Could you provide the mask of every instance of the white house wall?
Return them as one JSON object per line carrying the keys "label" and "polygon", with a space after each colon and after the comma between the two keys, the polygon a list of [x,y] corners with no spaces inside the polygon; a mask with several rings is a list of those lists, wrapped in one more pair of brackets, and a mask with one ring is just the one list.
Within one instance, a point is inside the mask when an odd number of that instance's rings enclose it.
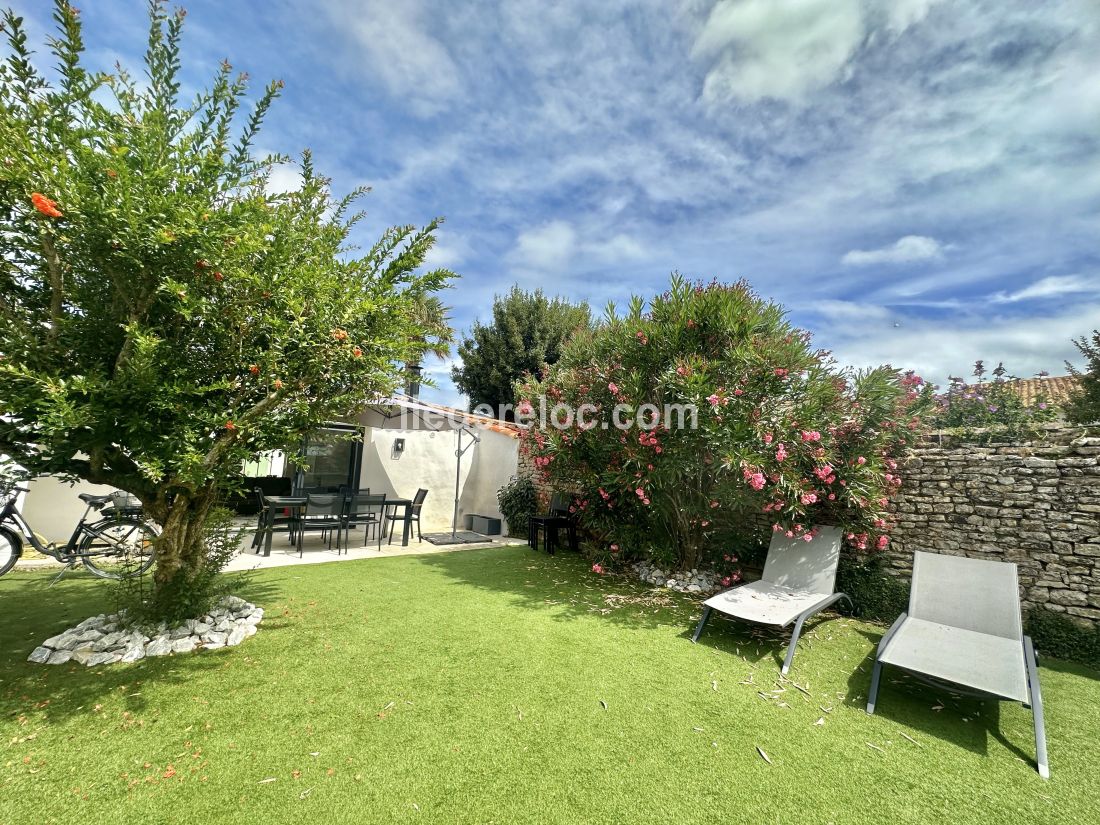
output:
{"label": "white house wall", "polygon": [[113,487],[81,482],[71,485],[51,476],[39,476],[27,481],[28,491],[22,502],[21,513],[35,531],[50,541],[63,542],[67,541],[87,505],[77,497],[81,493],[104,495],[116,492]]}
{"label": "white house wall", "polygon": [[[454,430],[433,431],[366,427],[360,485],[373,493],[384,492],[388,495],[411,498],[420,487],[429,490],[421,515],[423,531],[437,531],[451,528],[454,501],[457,439]],[[477,430],[480,440],[463,454],[459,479],[459,529],[463,527],[465,514],[470,513],[500,518],[496,497],[497,491],[517,472],[518,441],[510,436],[489,430]],[[404,439],[404,450],[398,454],[393,450],[396,439]],[[470,442],[469,435],[463,434],[463,447]]]}

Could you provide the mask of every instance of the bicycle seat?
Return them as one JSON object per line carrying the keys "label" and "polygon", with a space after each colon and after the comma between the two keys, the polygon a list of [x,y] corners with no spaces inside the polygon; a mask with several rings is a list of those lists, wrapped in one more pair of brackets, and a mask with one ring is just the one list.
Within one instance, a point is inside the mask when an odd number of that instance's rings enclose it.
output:
{"label": "bicycle seat", "polygon": [[111,495],[96,495],[85,493],[80,493],[78,498],[91,506],[102,505],[110,501]]}

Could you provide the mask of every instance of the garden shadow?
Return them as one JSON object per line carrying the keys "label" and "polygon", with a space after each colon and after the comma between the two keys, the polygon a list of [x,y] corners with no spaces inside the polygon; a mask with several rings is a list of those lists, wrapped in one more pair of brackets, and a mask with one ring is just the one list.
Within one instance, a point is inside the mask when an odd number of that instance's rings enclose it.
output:
{"label": "garden shadow", "polygon": [[[200,673],[224,667],[225,657],[237,649],[198,652],[181,656],[169,656],[89,668],[75,663],[49,666],[28,662],[27,657],[40,642],[92,616],[116,610],[111,584],[84,572],[72,571],[51,587],[56,571],[15,571],[0,581],[0,621],[6,629],[0,649],[0,718],[13,720],[24,715],[43,714],[51,724],[91,711],[109,697],[121,697],[125,710],[136,715],[147,709],[141,685],[152,682],[167,684],[187,683]],[[272,596],[273,587],[249,579],[239,591],[253,600]],[[275,631],[286,624],[277,615],[263,621],[264,632]]]}
{"label": "garden shadow", "polygon": [[[990,738],[997,741],[1022,760],[1034,765],[1033,743],[1012,741],[1005,736],[1001,727],[1001,701],[963,695],[942,687],[927,683],[897,668],[884,666],[873,717],[887,720],[901,726],[909,734],[931,736],[979,755],[987,755]],[[858,631],[874,645],[870,652],[849,678],[845,705],[865,711],[878,642],[886,631],[884,627],[881,633],[865,630]]]}
{"label": "garden shadow", "polygon": [[[464,585],[510,595],[517,607],[551,613],[553,620],[562,622],[592,617],[632,629],[645,630],[671,625],[683,627],[680,637],[689,642],[702,613],[702,598],[648,585],[628,575],[597,575],[590,570],[590,562],[577,554],[563,551],[551,556],[524,546],[511,546],[418,556],[417,561]],[[785,657],[791,629],[773,628],[725,619],[714,613],[697,644],[732,654],[754,664],[765,660],[774,661],[777,673]],[[837,616],[827,611],[806,624],[799,644],[814,640],[814,632],[821,624]]]}

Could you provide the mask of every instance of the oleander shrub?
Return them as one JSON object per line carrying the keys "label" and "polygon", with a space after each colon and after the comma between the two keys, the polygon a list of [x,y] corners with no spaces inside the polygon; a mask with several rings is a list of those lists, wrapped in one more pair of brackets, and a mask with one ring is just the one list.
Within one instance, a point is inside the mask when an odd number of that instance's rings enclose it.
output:
{"label": "oleander shrub", "polygon": [[624,555],[650,557],[683,569],[726,560],[720,536],[766,514],[773,530],[809,539],[816,524],[840,525],[851,547],[884,549],[892,523],[888,503],[902,482],[897,461],[919,434],[922,414],[932,405],[931,389],[917,376],[886,366],[864,371],[840,369],[826,351],[813,348],[810,334],[791,325],[781,306],[760,297],[745,283],[692,283],[675,275],[669,290],[647,302],[636,296],[622,316],[611,306],[597,328],[574,335],[557,363],[521,383],[517,416],[531,424],[520,442],[540,474],[557,488],[578,490],[573,506],[579,521],[610,561]]}

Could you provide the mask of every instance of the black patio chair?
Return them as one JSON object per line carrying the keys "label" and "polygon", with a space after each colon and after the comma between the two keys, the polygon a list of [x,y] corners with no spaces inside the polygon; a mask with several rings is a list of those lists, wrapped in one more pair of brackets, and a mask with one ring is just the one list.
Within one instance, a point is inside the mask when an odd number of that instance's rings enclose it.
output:
{"label": "black patio chair", "polygon": [[328,549],[331,549],[333,533],[337,538],[337,547],[339,551],[339,538],[345,524],[345,498],[335,493],[325,494],[311,494],[306,495],[307,500],[297,524],[297,545],[300,557],[303,557],[303,536],[308,531],[321,531],[323,540],[327,538]]}
{"label": "black patio chair", "polygon": [[[257,549],[263,545],[266,534],[266,519],[269,506],[265,500],[265,494],[260,487],[254,487],[253,492],[258,509],[257,524],[252,543],[252,549]],[[281,508],[277,508],[273,518],[272,532],[288,532],[288,541],[295,542],[295,532],[298,519],[296,511],[292,511],[280,513]]]}
{"label": "black patio chair", "polygon": [[570,548],[576,552],[579,548],[576,520],[569,511],[569,496],[556,492],[552,497],[549,511],[543,515],[530,517],[528,521],[528,544],[537,551],[539,542],[539,532],[543,534],[545,548],[550,555],[554,554],[558,543],[559,530],[566,529]]}
{"label": "black patio chair", "polygon": [[386,494],[371,494],[369,489],[348,495],[346,499],[347,503],[344,526],[345,536],[345,550],[349,545],[348,537],[351,529],[356,529],[360,526],[364,526],[364,540],[362,546],[366,546],[371,528],[375,528],[379,551],[381,547],[381,539],[385,532],[385,520]]}
{"label": "black patio chair", "polygon": [[394,527],[394,523],[398,521],[403,522],[408,519],[410,523],[410,530],[412,522],[416,524],[418,541],[422,542],[420,515],[424,502],[429,491],[421,487],[417,491],[407,511],[403,511],[399,516],[396,511],[389,516],[390,521],[389,540],[392,544]]}

